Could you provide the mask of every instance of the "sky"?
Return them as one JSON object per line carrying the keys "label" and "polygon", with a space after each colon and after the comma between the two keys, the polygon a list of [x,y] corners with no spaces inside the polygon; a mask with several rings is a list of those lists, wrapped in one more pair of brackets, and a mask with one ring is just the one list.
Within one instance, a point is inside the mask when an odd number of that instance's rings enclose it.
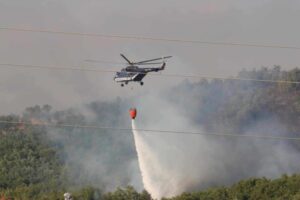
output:
{"label": "sky", "polygon": [[[150,1],[138,0],[123,1],[119,0],[25,0],[0,0],[0,27],[35,29],[75,32],[122,35],[132,35],[164,38],[222,42],[231,42],[294,46],[300,47],[300,29],[297,22],[300,17],[300,2],[295,0],[286,1],[276,0],[185,0],[154,0]],[[103,69],[121,69],[121,65],[87,63],[83,60],[90,59],[123,62],[118,54],[122,53],[134,60],[141,60],[170,55],[174,56],[168,63],[165,73],[210,75],[208,76],[233,76],[243,69],[251,69],[266,66],[281,65],[283,69],[290,69],[299,66],[299,50],[244,47],[214,46],[196,44],[144,41],[140,41],[50,34],[17,32],[0,30],[0,63],[59,66],[70,66],[93,67]],[[80,105],[94,101],[108,101],[117,97],[140,96],[152,90],[161,90],[179,83],[183,79],[173,78],[146,77],[144,87],[134,84],[123,89],[113,81],[114,74],[106,73],[18,69],[6,66],[0,66],[0,114],[20,112],[26,107],[38,104],[49,104],[58,109],[63,109]]]}

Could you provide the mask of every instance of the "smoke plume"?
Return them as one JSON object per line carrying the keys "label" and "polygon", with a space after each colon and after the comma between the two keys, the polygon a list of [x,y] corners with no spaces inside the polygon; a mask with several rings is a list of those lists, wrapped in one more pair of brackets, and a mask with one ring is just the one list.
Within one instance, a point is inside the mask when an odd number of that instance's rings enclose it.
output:
{"label": "smoke plume", "polygon": [[[299,171],[300,160],[298,151],[286,141],[266,140],[247,138],[239,138],[197,135],[150,133],[133,131],[138,155],[141,172],[145,189],[149,191],[154,198],[159,199],[162,197],[171,197],[179,194],[183,192],[197,190],[213,186],[219,186],[231,184],[245,178],[262,176],[272,178],[277,177],[284,173],[290,174]],[[137,106],[139,113],[137,119],[138,127],[161,130],[200,131],[206,131],[201,124],[195,123],[195,119],[190,117],[195,115],[194,110],[188,110],[189,115],[181,111],[190,107],[186,104],[182,104],[177,101],[171,102],[168,95],[156,94],[152,93],[137,101]],[[271,133],[274,135],[281,133],[287,132],[285,126],[275,119],[270,116],[268,119],[260,120],[248,127],[244,134]],[[134,122],[132,122],[133,129],[136,128]]]}
{"label": "smoke plume", "polygon": [[[140,190],[144,188],[149,191],[154,198],[169,197],[185,192],[198,190],[214,186],[225,186],[250,177],[261,177],[276,178],[283,174],[297,173],[300,169],[299,143],[281,140],[268,140],[249,138],[227,137],[208,135],[171,134],[167,133],[134,131],[134,139],[131,132],[107,130],[79,129],[74,128],[58,129],[50,128],[48,136],[63,150],[62,157],[68,169],[68,178],[73,185],[82,186],[91,185],[102,188],[106,192],[122,186],[131,185]],[[54,123],[77,124],[91,124],[99,126],[120,127],[129,127],[128,108],[135,106],[138,111],[138,116],[132,125],[133,129],[137,128],[144,129],[224,133],[265,135],[276,136],[295,136],[299,131],[299,112],[295,103],[299,94],[294,86],[276,87],[270,84],[238,83],[231,81],[204,81],[194,83],[186,81],[169,89],[162,91],[140,93],[137,97],[125,100],[118,99],[110,102],[99,101],[88,104],[79,108],[56,112],[51,112],[50,116],[36,116],[36,118],[49,119]],[[276,69],[270,72],[264,69],[263,73],[274,75],[280,70]],[[260,76],[261,71],[252,71]]]}

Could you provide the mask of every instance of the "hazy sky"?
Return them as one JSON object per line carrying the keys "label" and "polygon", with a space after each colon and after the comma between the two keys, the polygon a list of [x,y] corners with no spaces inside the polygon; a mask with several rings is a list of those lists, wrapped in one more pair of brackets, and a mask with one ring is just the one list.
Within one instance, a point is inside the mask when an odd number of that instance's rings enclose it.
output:
{"label": "hazy sky", "polygon": [[[154,37],[175,38],[194,40],[251,43],[274,44],[292,46],[300,46],[300,30],[298,21],[300,17],[300,2],[296,0],[283,1],[279,0],[217,0],[154,0],[150,1],[136,0],[123,1],[119,0],[8,0],[0,0],[0,27],[26,28],[78,32],[124,35],[137,35]],[[175,56],[170,61],[167,67],[166,73],[203,74],[221,76],[236,75],[238,71],[244,68],[250,69],[265,66],[281,65],[285,70],[299,66],[300,50],[213,46],[194,44],[185,44],[96,38],[36,33],[25,33],[6,31],[0,31],[0,63],[64,66],[91,66],[103,69],[119,69],[109,64],[89,64],[82,62],[86,59],[95,59],[122,62],[119,53],[123,53],[134,60],[171,55]],[[95,100],[107,100],[120,96],[130,96],[179,83],[180,79],[167,79],[147,77],[143,89],[138,85],[132,87],[122,88],[112,80],[114,74],[105,74],[85,72],[59,71],[18,70],[1,66],[0,71],[0,113],[19,112],[26,106],[48,103],[59,109],[77,105]]]}

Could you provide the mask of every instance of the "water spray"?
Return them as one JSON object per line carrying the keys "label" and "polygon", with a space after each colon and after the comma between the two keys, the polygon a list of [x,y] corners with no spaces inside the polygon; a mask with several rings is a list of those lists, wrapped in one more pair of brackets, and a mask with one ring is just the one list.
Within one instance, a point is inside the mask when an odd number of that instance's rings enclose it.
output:
{"label": "water spray", "polygon": [[132,120],[132,127],[134,139],[138,160],[139,168],[141,173],[143,185],[144,189],[145,189],[151,194],[154,199],[158,199],[162,198],[165,193],[164,192],[165,190],[163,185],[160,185],[160,181],[157,181],[163,178],[159,175],[167,173],[163,171],[162,171],[156,156],[153,152],[153,150],[149,145],[146,140],[147,140],[144,135],[138,132],[135,123],[135,119],[137,115],[137,109],[132,107],[129,111],[130,116]]}

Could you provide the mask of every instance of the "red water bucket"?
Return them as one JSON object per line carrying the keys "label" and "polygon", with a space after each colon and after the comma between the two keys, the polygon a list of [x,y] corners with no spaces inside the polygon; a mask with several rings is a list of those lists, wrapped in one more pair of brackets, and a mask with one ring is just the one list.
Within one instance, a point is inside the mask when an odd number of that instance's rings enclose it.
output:
{"label": "red water bucket", "polygon": [[131,108],[129,111],[129,112],[131,119],[135,119],[137,114],[137,112],[136,108]]}

